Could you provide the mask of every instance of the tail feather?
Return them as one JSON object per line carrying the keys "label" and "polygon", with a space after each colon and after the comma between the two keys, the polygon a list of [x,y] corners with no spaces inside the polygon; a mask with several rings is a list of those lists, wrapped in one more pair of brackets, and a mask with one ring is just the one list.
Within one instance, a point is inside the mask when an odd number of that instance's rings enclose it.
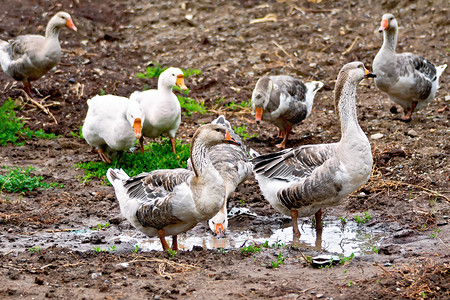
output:
{"label": "tail feather", "polygon": [[320,81],[314,81],[306,83],[305,84],[305,85],[309,91],[310,90],[312,91],[310,92],[314,94],[324,86],[324,83]]}
{"label": "tail feather", "polygon": [[109,168],[107,171],[106,175],[109,182],[115,187],[116,184],[120,182],[121,183],[126,180],[130,178],[122,169],[113,169]]}
{"label": "tail feather", "polygon": [[448,64],[444,64],[444,65],[437,66],[436,69],[436,75],[438,79],[446,68],[448,66],[446,65]]}
{"label": "tail feather", "polygon": [[9,47],[9,43],[5,41],[0,40],[0,65],[3,71],[6,73],[8,68],[11,63],[11,56],[8,49]]}

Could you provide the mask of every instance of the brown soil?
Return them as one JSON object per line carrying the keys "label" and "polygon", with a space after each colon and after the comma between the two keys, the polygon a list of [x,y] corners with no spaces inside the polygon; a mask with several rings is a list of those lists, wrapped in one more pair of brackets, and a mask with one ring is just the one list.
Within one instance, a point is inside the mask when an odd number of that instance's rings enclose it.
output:
{"label": "brown soil", "polygon": [[[374,155],[374,171],[370,182],[340,205],[326,210],[325,232],[328,220],[351,219],[368,211],[372,221],[361,226],[367,231],[380,230],[386,234],[376,246],[380,251],[358,255],[350,262],[323,269],[315,269],[303,258],[327,251],[301,247],[266,248],[255,254],[243,255],[238,248],[204,250],[200,245],[188,251],[179,251],[173,258],[161,251],[132,253],[133,245],[116,244],[120,251],[96,253],[92,246],[106,247],[113,245],[109,240],[124,231],[135,232],[120,213],[111,187],[102,185],[99,181],[80,183],[81,171],[73,167],[76,163],[98,159],[83,140],[72,136],[70,132],[78,132],[86,113],[86,100],[103,90],[109,94],[127,96],[133,91],[156,86],[156,79],[138,79],[136,74],[152,64],[200,69],[203,74],[186,79],[192,97],[205,103],[209,113],[183,116],[178,135],[186,144],[197,127],[223,113],[236,126],[247,125],[247,131],[258,136],[246,141],[247,145],[262,153],[276,151],[275,144],[279,143],[274,126],[264,122],[257,127],[248,109],[234,110],[225,107],[226,103],[248,101],[257,79],[264,74],[287,74],[297,76],[305,81],[320,80],[326,84],[317,95],[311,116],[295,129],[288,146],[338,141],[340,134],[332,99],[332,91],[338,71],[347,62],[361,60],[369,68],[381,44],[381,35],[375,32],[383,13],[391,12],[399,19],[400,31],[398,50],[418,53],[439,65],[449,61],[449,6],[447,0],[420,1],[323,1],[317,4],[307,1],[205,1],[178,2],[131,0],[114,1],[22,0],[2,1],[0,15],[0,38],[5,40],[24,33],[42,34],[50,15],[61,10],[70,12],[79,32],[63,31],[60,38],[64,51],[60,66],[33,84],[42,95],[50,95],[44,102],[58,121],[56,126],[48,115],[28,104],[18,113],[32,129],[42,129],[62,136],[55,140],[27,140],[24,146],[0,146],[1,166],[34,167],[47,181],[63,183],[65,187],[21,194],[0,193],[0,258],[1,298],[40,299],[46,297],[78,299],[197,298],[203,299],[258,298],[342,299],[355,298],[418,298],[423,296],[442,299],[450,297],[450,239],[448,219],[450,215],[449,120],[448,69],[441,79],[441,87],[433,103],[415,114],[412,123],[397,122],[393,103],[370,82],[364,82],[358,89],[357,102],[360,125],[369,137],[379,132],[384,136],[379,139],[370,138]],[[237,190],[228,207],[240,206],[240,199],[257,217],[242,216],[231,220],[230,226],[249,229],[258,235],[289,223],[289,219],[277,214],[261,196],[255,180],[251,178]],[[22,99],[21,85],[0,72],[0,106],[7,98]],[[111,227],[81,240],[73,232],[110,221]],[[192,231],[200,235],[209,235],[206,224],[200,224]],[[278,18],[274,21],[251,23],[271,13]],[[280,253],[285,260],[277,269],[270,267]],[[27,249],[38,246],[43,249],[35,253]]]}

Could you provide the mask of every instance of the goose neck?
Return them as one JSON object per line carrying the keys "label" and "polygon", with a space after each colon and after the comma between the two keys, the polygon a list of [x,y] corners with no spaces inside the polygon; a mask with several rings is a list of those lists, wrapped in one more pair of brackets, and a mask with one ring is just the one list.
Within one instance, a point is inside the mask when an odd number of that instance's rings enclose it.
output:
{"label": "goose neck", "polygon": [[387,30],[383,31],[383,44],[381,49],[385,51],[395,52],[396,47],[397,43],[398,29],[396,28],[393,30]]}
{"label": "goose neck", "polygon": [[51,22],[47,25],[45,35],[46,38],[54,38],[58,39],[61,28],[57,26]]}
{"label": "goose neck", "polygon": [[355,131],[361,131],[357,118],[355,98],[356,94],[356,84],[346,81],[341,89],[342,92],[339,95],[338,110],[338,114],[341,124],[341,128],[342,140],[348,136],[353,136]]}
{"label": "goose neck", "polygon": [[193,169],[196,176],[197,177],[203,176],[207,169],[208,170],[211,166],[212,168],[212,163],[210,159],[209,152],[208,148],[200,141],[196,140],[194,140],[192,144],[190,157],[191,159]]}

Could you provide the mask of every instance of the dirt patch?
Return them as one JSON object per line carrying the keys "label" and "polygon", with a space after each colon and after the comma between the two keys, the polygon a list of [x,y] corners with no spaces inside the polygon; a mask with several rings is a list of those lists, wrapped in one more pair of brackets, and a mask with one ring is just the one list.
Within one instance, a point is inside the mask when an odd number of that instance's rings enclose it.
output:
{"label": "dirt patch", "polygon": [[[19,147],[10,145],[0,147],[1,166],[36,167],[36,172],[48,181],[64,184],[64,188],[30,192],[21,195],[2,192],[0,196],[0,225],[1,277],[4,283],[0,290],[1,297],[86,299],[177,298],[286,298],[322,298],[345,299],[365,295],[375,299],[432,297],[444,299],[449,297],[449,228],[449,119],[448,70],[443,74],[436,99],[408,124],[397,121],[393,103],[370,82],[364,82],[357,90],[358,118],[372,145],[375,167],[370,181],[338,206],[326,210],[324,231],[330,230],[341,218],[350,222],[341,229],[346,230],[356,215],[370,214],[370,221],[360,226],[363,233],[384,232],[383,239],[365,245],[352,261],[321,269],[314,269],[305,257],[323,253],[336,255],[343,252],[327,250],[326,238],[317,245],[292,245],[264,248],[254,253],[242,254],[238,244],[210,249],[200,243],[173,256],[159,251],[134,252],[136,243],[147,240],[122,218],[111,187],[102,185],[100,181],[81,182],[82,172],[74,167],[76,163],[99,159],[82,140],[73,136],[82,124],[87,110],[86,100],[102,92],[125,96],[134,91],[156,86],[156,79],[138,79],[136,74],[152,64],[198,69],[203,73],[185,80],[192,97],[203,102],[210,111],[206,114],[183,115],[178,137],[187,143],[197,127],[222,113],[237,127],[245,125],[248,133],[258,135],[245,141],[248,146],[262,153],[275,151],[276,129],[266,122],[256,126],[249,109],[230,109],[227,104],[248,101],[258,78],[265,74],[289,74],[305,80],[322,80],[326,86],[318,92],[311,116],[295,129],[288,146],[338,141],[340,135],[332,99],[332,91],[339,69],[347,62],[361,60],[369,68],[381,44],[381,36],[375,32],[382,14],[389,11],[397,17],[400,27],[398,51],[420,54],[438,65],[448,62],[448,44],[449,26],[447,1],[323,1],[318,4],[307,1],[231,1],[164,2],[150,3],[138,0],[110,1],[23,1],[3,2],[0,14],[0,38],[5,40],[23,33],[41,34],[49,16],[60,10],[68,11],[72,15],[79,32],[62,31],[60,38],[64,54],[59,66],[33,84],[41,94],[49,97],[44,102],[58,121],[56,126],[48,115],[28,104],[18,113],[32,129],[42,129],[62,136],[55,140],[32,140]],[[276,213],[263,198],[253,177],[236,190],[228,209],[245,206],[253,214],[242,214],[230,220],[230,228],[237,228],[236,235],[271,236],[278,228],[289,227],[290,219]],[[20,86],[0,72],[1,105],[8,98],[19,99],[24,96]],[[209,236],[206,224],[200,224],[185,236]],[[273,21],[253,22],[269,14],[277,16]],[[109,228],[96,231],[91,228],[109,222]],[[305,219],[305,232],[310,221]],[[380,133],[382,138],[371,138]]]}

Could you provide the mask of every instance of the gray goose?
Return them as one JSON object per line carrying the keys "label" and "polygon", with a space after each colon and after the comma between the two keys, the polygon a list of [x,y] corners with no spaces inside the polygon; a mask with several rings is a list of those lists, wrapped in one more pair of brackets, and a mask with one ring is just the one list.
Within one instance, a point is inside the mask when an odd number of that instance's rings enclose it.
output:
{"label": "gray goose", "polygon": [[292,127],[304,120],[310,114],[313,104],[315,95],[319,89],[324,85],[319,81],[313,81],[305,84],[301,81],[290,76],[281,75],[279,76],[265,76],[259,79],[253,91],[251,101],[253,110],[255,114],[255,120],[258,125],[263,120],[271,122],[279,128],[278,137],[283,139],[281,143],[275,146],[281,148],[285,148],[289,136],[291,131]]}
{"label": "gray goose", "polygon": [[418,55],[410,53],[405,53],[397,54],[395,50],[397,44],[398,32],[398,22],[392,14],[383,14],[379,32],[383,32],[383,44],[380,50],[375,57],[373,63],[373,70],[376,75],[375,83],[378,88],[388,94],[392,101],[403,107],[405,115],[400,120],[408,122],[412,120],[412,113],[423,108],[431,102],[434,98],[439,85],[439,78],[447,66],[446,64],[437,67],[429,61]]}
{"label": "gray goose", "polygon": [[[225,126],[232,137],[234,139],[240,144],[240,146],[232,144],[219,144],[210,148],[210,156],[213,166],[216,168],[223,179],[225,184],[225,196],[223,205],[216,215],[208,221],[209,228],[219,238],[223,237],[228,227],[227,200],[233,193],[239,184],[243,183],[252,174],[253,166],[249,160],[249,156],[240,136],[235,133],[230,124],[223,115],[221,115],[210,123],[213,124],[219,124]],[[188,162],[188,169],[192,169],[192,165],[189,159]]]}
{"label": "gray goose", "polygon": [[77,31],[70,15],[65,12],[59,12],[51,18],[46,27],[45,36],[37,35],[23,35],[9,41],[0,41],[0,64],[3,71],[4,72],[18,81],[22,81],[26,92],[33,99],[33,95],[30,82],[39,79],[59,63],[61,54],[61,49],[58,37],[61,29],[65,27]]}
{"label": "gray goose", "polygon": [[251,161],[254,165],[254,172],[260,188],[265,198],[278,212],[292,217],[294,237],[300,236],[297,222],[297,218],[316,214],[316,229],[321,229],[321,208],[336,205],[346,196],[359,188],[369,179],[372,167],[372,157],[370,144],[366,136],[358,124],[355,101],[356,88],[360,81],[366,78],[376,76],[368,71],[361,62],[353,62],[345,65],[339,73],[334,91],[335,105],[341,125],[341,139],[338,143],[306,145],[293,149],[288,149],[255,157]]}
{"label": "gray goose", "polygon": [[212,164],[209,153],[210,148],[220,143],[230,143],[237,144],[224,126],[215,124],[208,124],[200,127],[194,134],[191,144],[191,158],[193,170],[182,169],[158,170],[147,173],[143,173],[131,178],[122,170],[116,169],[108,169],[107,178],[114,188],[116,196],[119,202],[122,215],[136,228],[148,236],[159,236],[164,251],[170,248],[165,239],[165,235],[172,235],[172,250],[178,250],[177,235],[193,228],[197,223],[205,221],[217,214],[223,204],[225,196],[225,185],[223,179]]}

